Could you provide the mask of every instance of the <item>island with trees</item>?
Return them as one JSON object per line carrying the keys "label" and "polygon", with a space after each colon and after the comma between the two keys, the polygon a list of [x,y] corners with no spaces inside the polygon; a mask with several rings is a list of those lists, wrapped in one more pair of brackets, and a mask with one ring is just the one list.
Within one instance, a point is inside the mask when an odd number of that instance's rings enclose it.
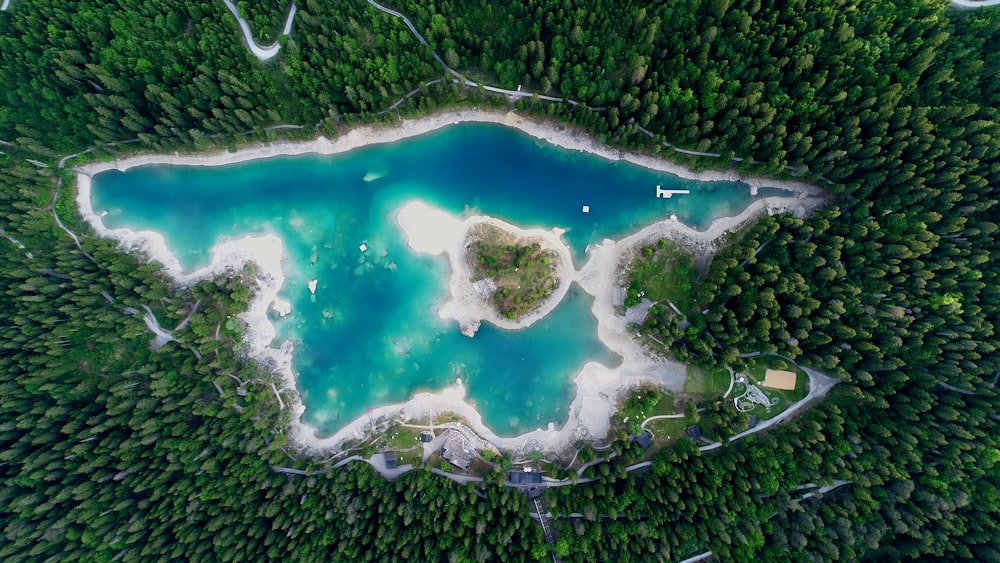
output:
{"label": "island with trees", "polygon": [[[725,561],[832,560],[996,560],[1000,554],[998,349],[1000,94],[1000,11],[996,8],[961,9],[943,1],[764,3],[754,0],[477,2],[324,0],[303,2],[275,57],[263,63],[251,54],[225,2],[205,0],[14,0],[0,9],[0,452],[0,560],[143,560],[158,559],[333,561],[598,561],[678,561],[695,556]],[[288,397],[270,366],[248,358],[242,313],[258,287],[251,269],[183,285],[172,282],[159,267],[95,234],[74,208],[73,166],[134,154],[215,151],[256,143],[345,136],[360,123],[387,123],[457,107],[496,107],[586,133],[618,150],[658,155],[692,167],[809,180],[835,197],[808,218],[783,213],[760,218],[727,242],[695,280],[687,322],[652,332],[673,356],[694,366],[675,400],[624,397],[621,407],[661,418],[681,414],[703,427],[701,436],[669,417],[624,427],[609,447],[584,443],[549,476],[561,482],[531,500],[502,470],[545,461],[503,458],[480,477],[453,482],[429,465],[387,481],[349,449],[335,457],[300,448],[289,435]],[[821,371],[839,381],[822,401],[811,402],[778,424],[736,440],[744,418],[714,411],[739,373],[753,386],[767,369]],[[266,42],[292,3],[244,1],[240,11]],[[174,331],[153,351],[150,315]],[[652,430],[655,454],[628,439],[639,430]],[[783,390],[790,401],[806,390]]]}
{"label": "island with trees", "polygon": [[510,320],[515,320],[528,313],[537,309],[543,301],[552,295],[558,285],[556,264],[562,259],[556,252],[543,249],[541,242],[520,239],[509,232],[487,224],[480,224],[468,231],[465,252],[472,282],[490,281],[491,302],[498,314]]}

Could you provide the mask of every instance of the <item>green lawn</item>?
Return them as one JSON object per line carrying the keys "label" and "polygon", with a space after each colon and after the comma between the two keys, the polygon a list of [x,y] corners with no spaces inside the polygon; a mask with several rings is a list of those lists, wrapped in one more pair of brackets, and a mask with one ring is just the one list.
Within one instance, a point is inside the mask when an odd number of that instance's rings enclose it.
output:
{"label": "green lawn", "polygon": [[630,262],[627,268],[627,274],[629,282],[626,306],[637,303],[644,297],[655,303],[673,303],[683,312],[688,312],[693,306],[693,290],[695,277],[694,260],[693,256],[682,251],[677,243],[661,239],[657,244],[642,248]]}
{"label": "green lawn", "polygon": [[[779,358],[762,357],[756,358],[748,364],[748,369],[743,372],[748,374],[751,382],[755,383],[762,392],[771,399],[777,399],[778,403],[768,411],[765,407],[758,405],[746,413],[750,415],[755,415],[762,419],[768,419],[778,415],[791,405],[805,398],[808,393],[808,377],[804,371],[786,361]],[[794,390],[784,390],[768,388],[760,385],[764,380],[767,369],[789,370],[796,373],[796,385]],[[738,382],[729,398],[731,399],[743,393],[744,387]]]}
{"label": "green lawn", "polygon": [[651,388],[644,388],[629,393],[623,401],[618,405],[618,409],[613,418],[613,424],[627,427],[636,423],[640,423],[648,417],[661,415],[674,414],[678,412],[673,394]]}
{"label": "green lawn", "polygon": [[374,441],[375,448],[379,451],[388,449],[396,452],[399,466],[409,463],[419,466],[422,461],[423,450],[420,440],[421,430],[403,426],[397,423],[393,423],[388,430]]}
{"label": "green lawn", "polygon": [[687,368],[687,377],[685,381],[684,392],[691,395],[696,395],[703,399],[718,397],[725,393],[729,386],[731,377],[727,368],[721,368],[709,371],[690,364]]}
{"label": "green lawn", "polygon": [[685,437],[684,429],[690,425],[686,418],[677,418],[673,419],[663,419],[647,422],[646,429],[652,432],[654,436],[653,446],[649,448],[650,450],[659,449],[673,443],[679,438]]}

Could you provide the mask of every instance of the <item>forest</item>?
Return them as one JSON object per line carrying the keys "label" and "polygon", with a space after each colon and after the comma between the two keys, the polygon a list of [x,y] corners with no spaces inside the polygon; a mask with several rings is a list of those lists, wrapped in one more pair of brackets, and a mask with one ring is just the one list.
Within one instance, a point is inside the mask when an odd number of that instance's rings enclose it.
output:
{"label": "forest", "polygon": [[[422,45],[402,21],[362,0],[305,0],[277,58],[261,63],[249,54],[222,0],[15,0],[0,16],[0,558],[6,561],[192,559],[196,560],[425,561],[670,561],[709,551],[723,561],[1000,560],[997,325],[1000,321],[997,188],[1000,180],[1000,9],[961,10],[936,0],[890,2],[722,0],[662,3],[561,0],[394,1],[385,5],[407,15],[429,44]],[[556,527],[552,545],[529,517],[526,498],[491,473],[482,485],[460,486],[420,470],[386,482],[363,463],[332,470],[330,456],[300,450],[287,434],[289,413],[268,368],[245,357],[238,314],[254,289],[253,270],[178,288],[154,265],[95,236],[75,213],[72,165],[136,151],[205,151],[260,141],[336,136],[357,123],[393,120],[459,106],[509,107],[506,99],[452,82],[432,53],[477,82],[571,99],[576,105],[525,98],[516,110],[565,123],[614,146],[664,156],[697,169],[734,167],[741,172],[805,180],[829,190],[833,201],[806,220],[782,215],[764,219],[735,235],[696,282],[689,327],[667,311],[643,324],[676,358],[706,366],[733,365],[754,352],[778,353],[842,379],[827,398],[778,428],[703,453],[688,439],[659,451],[646,471],[624,472],[632,451],[587,470],[588,483],[547,490],[544,501]],[[275,40],[290,2],[243,0],[236,3],[262,44]],[[188,327],[155,351],[140,312],[145,305],[168,327],[191,315]],[[677,154],[677,148],[719,156]]]}

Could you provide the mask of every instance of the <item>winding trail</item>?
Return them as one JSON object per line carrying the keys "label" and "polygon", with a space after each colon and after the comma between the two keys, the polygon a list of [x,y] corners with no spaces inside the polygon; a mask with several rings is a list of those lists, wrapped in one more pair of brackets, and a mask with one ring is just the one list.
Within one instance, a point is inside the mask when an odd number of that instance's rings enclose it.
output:
{"label": "winding trail", "polygon": [[[259,60],[263,62],[269,60],[278,54],[281,45],[277,41],[271,45],[263,46],[259,44],[254,40],[253,35],[248,22],[240,16],[236,5],[230,0],[222,0],[235,19],[246,41],[249,51]],[[291,29],[297,9],[297,5],[293,3],[286,19],[285,24],[280,35],[286,36],[290,34]]]}
{"label": "winding trail", "polygon": [[62,222],[58,216],[56,209],[56,205],[59,195],[58,190],[53,192],[53,198],[50,207],[54,220],[58,227],[69,235],[83,255],[96,265],[97,263],[93,256],[84,250],[77,235],[67,228]]}
{"label": "winding trail", "polygon": [[733,390],[736,380],[735,373],[730,366],[726,366],[730,374],[730,383],[728,389],[722,397],[724,399],[728,398]]}
{"label": "winding trail", "polygon": [[[9,235],[4,229],[0,228],[0,236],[5,238],[19,249],[24,250],[26,249],[25,245],[15,238]],[[29,251],[26,251],[24,255],[30,259],[33,259],[33,253]]]}
{"label": "winding trail", "polygon": [[[772,355],[786,360],[805,372],[809,377],[809,391],[807,396],[773,418],[763,421],[754,428],[738,433],[731,437],[729,441],[734,441],[776,425],[801,410],[815,399],[824,397],[834,385],[841,381],[830,377],[816,370],[799,365],[789,358],[775,354],[763,354],[756,352],[748,354],[740,354],[741,358],[755,357],[763,355]],[[721,441],[698,448],[702,451],[709,451],[722,446]]]}
{"label": "winding trail", "polygon": [[955,392],[965,395],[970,396],[978,396],[979,393],[972,391],[959,388],[941,381],[937,381],[937,385],[944,389]]}
{"label": "winding trail", "polygon": [[[832,485],[823,487],[805,494],[798,500],[802,501],[815,496],[827,493],[845,485],[852,484],[852,481],[835,480]],[[795,490],[799,490],[811,486],[815,486],[815,484],[809,484],[804,486],[800,486]]]}
{"label": "winding trail", "polygon": [[[414,35],[419,43],[429,48],[433,57],[447,74],[451,74],[454,82],[472,88],[482,88],[487,91],[505,95],[513,101],[525,98],[537,97],[538,99],[568,104],[574,107],[585,105],[568,98],[548,96],[527,91],[511,90],[485,85],[466,79],[458,72],[449,66],[418,31],[413,23],[403,14],[380,4],[374,0],[366,0],[370,5],[385,13],[401,19]],[[386,110],[378,113],[381,114],[396,108],[404,101],[419,91],[419,88],[409,93],[395,103]],[[441,81],[437,80],[424,84],[427,86]],[[599,110],[604,108],[589,108],[595,110]],[[224,0],[228,3],[231,0]]]}
{"label": "winding trail", "polygon": [[148,306],[142,303],[141,307],[146,310],[146,315],[143,316],[143,319],[148,328],[155,334],[154,347],[158,348],[166,343],[174,341],[174,338],[170,331],[163,330],[154,314]]}
{"label": "winding trail", "polygon": [[953,5],[966,8],[980,8],[1000,5],[1000,0],[952,0]]}

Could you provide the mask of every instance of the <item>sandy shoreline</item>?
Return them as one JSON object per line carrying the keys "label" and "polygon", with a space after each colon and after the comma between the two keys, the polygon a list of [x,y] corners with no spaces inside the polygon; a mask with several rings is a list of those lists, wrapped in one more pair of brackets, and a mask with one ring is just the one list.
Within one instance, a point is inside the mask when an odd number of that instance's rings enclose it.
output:
{"label": "sandy shoreline", "polygon": [[[439,312],[439,318],[456,320],[463,334],[472,338],[483,320],[507,330],[526,328],[548,315],[562,300],[576,276],[569,248],[560,238],[561,230],[524,229],[493,217],[475,216],[461,220],[420,201],[409,201],[397,214],[397,223],[406,236],[411,250],[431,254],[447,253],[451,270],[449,278],[450,299]],[[514,321],[501,317],[489,303],[490,289],[486,284],[471,282],[464,245],[471,229],[480,224],[487,224],[518,237],[525,244],[538,242],[543,249],[553,251],[558,257],[556,268],[557,288],[536,310]]]}
{"label": "sandy shoreline", "polygon": [[[503,449],[559,451],[567,448],[580,439],[605,439],[619,393],[641,382],[654,381],[676,391],[682,388],[686,371],[682,364],[649,359],[629,334],[624,317],[616,314],[616,296],[620,287],[618,266],[631,248],[657,238],[674,238],[690,249],[710,255],[719,236],[755,217],[778,211],[789,211],[801,216],[827,199],[823,190],[803,183],[741,177],[735,173],[711,171],[696,173],[672,163],[603,146],[583,134],[560,125],[531,122],[513,113],[462,110],[409,121],[395,127],[359,127],[333,140],[323,138],[301,143],[282,142],[249,147],[233,153],[178,155],[142,155],[116,161],[87,164],[77,168],[77,203],[81,214],[99,236],[115,239],[124,249],[141,251],[164,266],[167,273],[181,285],[241,269],[248,261],[257,263],[259,287],[247,312],[240,316],[249,325],[248,341],[250,354],[281,376],[283,390],[293,412],[291,434],[305,449],[337,450],[348,440],[362,437],[370,427],[369,416],[362,415],[328,438],[318,438],[314,428],[300,421],[305,408],[296,389],[291,363],[293,350],[290,341],[271,349],[276,331],[266,316],[269,309],[287,312],[290,306],[277,296],[284,282],[282,241],[275,235],[230,240],[213,248],[211,265],[186,274],[158,232],[107,228],[91,206],[91,177],[101,172],[151,164],[216,166],[282,155],[335,154],[372,144],[388,143],[424,134],[459,122],[486,122],[506,125],[565,149],[585,151],[611,160],[622,160],[689,179],[743,181],[755,189],[761,185],[787,190],[794,195],[758,200],[736,217],[716,219],[706,231],[696,231],[669,217],[617,242],[606,240],[588,249],[588,262],[576,272],[569,251],[556,230],[522,229],[488,216],[461,220],[446,214],[428,217],[436,209],[410,207],[410,217],[401,211],[397,219],[414,251],[434,253],[448,252],[453,274],[449,283],[453,298],[441,312],[470,329],[484,319],[510,330],[529,325],[548,314],[562,299],[573,281],[596,298],[592,309],[598,320],[598,335],[607,347],[624,358],[621,366],[613,369],[591,361],[575,376],[576,394],[570,406],[568,420],[559,430],[553,425],[514,437],[500,437],[484,424],[480,415],[466,399],[462,382],[433,393],[417,393],[405,403],[381,406],[372,410],[371,417],[378,419],[401,416],[407,419],[426,420],[428,416],[450,411],[464,418],[478,434]],[[479,222],[490,223],[520,235],[536,237],[564,257],[559,273],[559,288],[538,311],[516,323],[500,318],[460,280],[467,269],[460,259],[466,229]]]}

